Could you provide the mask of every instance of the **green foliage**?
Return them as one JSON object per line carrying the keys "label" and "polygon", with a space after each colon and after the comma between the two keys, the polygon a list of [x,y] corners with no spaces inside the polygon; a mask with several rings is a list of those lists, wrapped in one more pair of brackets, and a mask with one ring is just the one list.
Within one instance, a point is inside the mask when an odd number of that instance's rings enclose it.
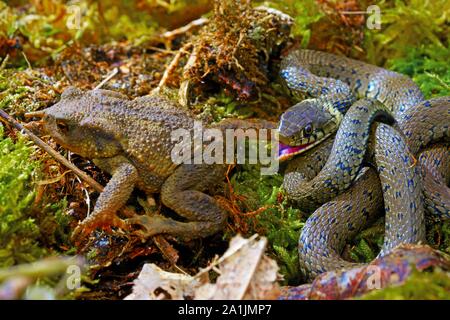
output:
{"label": "green foliage", "polygon": [[0,107],[12,115],[21,114],[27,112],[36,110],[41,106],[39,102],[32,98],[31,94],[37,90],[31,86],[26,86],[24,82],[24,78],[25,71],[19,71],[12,69],[0,70]]}
{"label": "green foliage", "polygon": [[201,110],[204,117],[208,116],[212,118],[214,121],[218,122],[224,118],[230,117],[234,117],[245,116],[245,113],[242,113],[238,102],[234,99],[222,91],[216,95],[209,98],[204,105],[197,104],[195,108]]}
{"label": "green foliage", "polygon": [[356,261],[361,261],[368,262],[373,260],[376,256],[376,254],[369,245],[367,241],[363,238],[362,238],[353,249],[350,253],[351,258]]}
{"label": "green foliage", "polygon": [[38,213],[36,216],[36,225],[38,223],[41,234],[41,242],[45,244],[46,247],[54,247],[57,251],[62,252],[67,255],[75,253],[75,247],[72,247],[70,239],[71,230],[70,230],[69,226],[71,219],[67,213],[67,200],[64,198],[55,203],[48,203],[44,200],[43,207],[37,208]]}
{"label": "green foliage", "polygon": [[15,22],[17,18],[12,9],[7,6],[3,1],[0,1],[0,37],[7,37],[11,36],[14,32],[16,28],[15,27]]}
{"label": "green foliage", "polygon": [[[378,221],[368,228],[362,231],[355,239],[349,251],[349,256],[354,262],[367,263],[373,260],[381,249],[383,245],[384,237],[384,218],[380,218]],[[426,242],[434,248],[450,254],[450,221],[440,221],[440,219],[433,219],[429,218],[427,221],[427,231],[426,236],[427,240]]]}
{"label": "green foliage", "polygon": [[[22,38],[20,44],[27,59],[31,62],[43,62],[75,42],[86,44],[99,44],[115,40],[129,40],[137,45],[151,38],[161,23],[177,24],[184,21],[183,13],[188,5],[192,5],[192,1],[178,0],[168,2],[156,0],[152,1],[132,1],[110,0],[101,1],[81,0],[74,3],[55,0],[34,1],[28,6],[15,7],[18,3],[7,4],[9,2],[0,1],[0,44],[9,39]],[[195,1],[196,11],[186,13],[194,18],[208,8],[208,3],[204,0],[199,0]],[[20,54],[14,54],[15,61],[22,65],[27,65],[24,57]]]}
{"label": "green foliage", "polygon": [[111,6],[105,13],[105,19],[108,23],[112,23],[109,29],[109,31],[112,37],[118,39],[122,39],[126,38],[130,40],[136,40],[137,45],[138,44],[147,39],[153,34],[157,27],[157,22],[147,19],[149,13],[144,13],[139,11],[135,11],[131,8],[127,8],[129,14],[123,14],[123,8],[116,6]]}
{"label": "green foliage", "polygon": [[440,249],[450,254],[450,221],[445,221],[440,224],[441,231],[442,237],[440,245]]}
{"label": "green foliage", "polygon": [[292,31],[292,36],[299,36],[301,39],[301,45],[304,49],[308,45],[311,35],[311,31],[310,26],[314,23],[320,20],[324,15],[320,8],[315,0],[305,0],[301,1],[295,0],[290,0],[280,1],[275,0],[271,1],[263,1],[262,4],[278,9],[294,18],[294,23]]}
{"label": "green foliage", "polygon": [[446,96],[450,95],[450,70],[449,66],[450,48],[450,43],[447,48],[435,45],[427,46],[423,45],[415,48],[410,48],[405,56],[391,60],[388,65],[390,69],[410,76],[420,87],[427,98],[438,96]]}
{"label": "green foliage", "polygon": [[450,221],[436,221],[434,222],[430,222],[428,227],[427,234],[427,243],[440,250],[449,254],[450,254]]}
{"label": "green foliage", "polygon": [[379,290],[376,290],[361,297],[361,299],[370,300],[370,299],[379,300],[413,300],[417,299],[424,300],[432,300],[441,299],[450,300],[450,273],[436,268],[433,272],[420,272],[415,269],[409,278],[406,281],[402,286],[394,286]]}
{"label": "green foliage", "polygon": [[204,118],[210,118],[214,120],[212,121],[219,122],[226,118],[238,118],[243,119],[255,116],[255,107],[248,103],[243,103],[238,101],[223,91],[222,91],[217,94],[208,98],[208,100],[203,104],[197,104],[193,107],[199,111]]}
{"label": "green foliage", "polygon": [[381,8],[381,30],[374,30],[366,29],[365,40],[365,45],[367,52],[367,57],[369,61],[378,65],[382,65],[390,59],[405,57],[412,47],[418,47],[422,45],[432,45],[436,47],[444,47],[449,44],[444,41],[448,41],[447,36],[450,31],[450,2],[446,0],[396,0],[394,1],[382,1],[376,4]]}
{"label": "green foliage", "polygon": [[15,144],[10,138],[3,138],[3,127],[0,125],[0,249],[0,267],[6,267],[14,264],[33,261],[37,258],[41,257],[46,253],[46,249],[39,247],[38,238],[40,234],[38,226],[34,222],[34,220],[27,215],[32,204],[35,194],[32,185],[33,177],[38,167],[38,163],[34,161],[30,161],[30,156],[32,149],[26,141],[21,136]]}
{"label": "green foliage", "polygon": [[298,283],[299,271],[297,248],[297,244],[300,231],[304,224],[304,220],[300,214],[300,211],[289,206],[285,200],[280,202],[279,200],[283,178],[281,175],[276,175],[260,176],[260,167],[250,166],[245,166],[233,176],[231,182],[236,194],[245,196],[245,206],[250,210],[256,210],[265,206],[267,209],[255,216],[255,223],[248,233],[250,234],[257,232],[267,237],[272,247],[271,253],[277,261],[286,283],[293,284]]}
{"label": "green foliage", "polygon": [[353,241],[354,244],[351,248],[349,252],[349,256],[353,261],[363,263],[367,263],[373,260],[381,249],[383,245],[384,235],[384,218],[381,218],[371,226],[361,232]]}

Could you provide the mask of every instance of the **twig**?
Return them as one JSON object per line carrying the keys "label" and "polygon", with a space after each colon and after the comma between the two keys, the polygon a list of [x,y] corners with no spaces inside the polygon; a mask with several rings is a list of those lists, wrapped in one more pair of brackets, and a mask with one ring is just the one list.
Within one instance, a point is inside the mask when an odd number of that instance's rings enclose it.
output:
{"label": "twig", "polygon": [[436,74],[425,71],[425,75],[426,74],[430,77],[435,79],[443,86],[447,89],[450,89],[450,85],[448,84]]}
{"label": "twig", "polygon": [[35,278],[45,276],[66,272],[68,267],[74,265],[78,266],[82,268],[85,262],[83,258],[78,256],[62,256],[60,257],[54,257],[46,258],[42,260],[27,264],[22,264],[10,267],[11,268],[0,269],[0,282],[7,278],[12,277],[22,276]]}
{"label": "twig", "polygon": [[5,68],[7,61],[8,63],[9,58],[9,54],[7,54],[5,58],[3,60],[0,66],[0,70],[3,70]]}
{"label": "twig", "polygon": [[155,235],[153,239],[154,242],[163,255],[175,269],[184,274],[188,275],[188,273],[184,269],[177,265],[178,255],[177,251],[174,249],[172,245],[168,242],[164,236],[160,235]]}
{"label": "twig", "polygon": [[95,190],[99,193],[103,191],[103,186],[96,181],[94,179],[78,168],[57,152],[54,150],[42,140],[27,129],[16,120],[4,111],[0,109],[0,117],[4,119],[8,123],[14,127],[18,130],[23,132],[28,135],[33,142],[55,159],[71,170],[79,177],[91,186]]}
{"label": "twig", "polygon": [[[84,172],[78,168],[48,145],[45,142],[35,135],[29,130],[24,127],[18,122],[13,118],[1,109],[0,110],[0,118],[2,118],[8,123],[16,128],[17,130],[22,131],[28,135],[33,142],[55,159],[74,172],[79,178],[83,180],[87,183],[95,190],[99,193],[103,192],[104,187]],[[156,235],[154,238],[156,244],[163,254],[169,261],[173,265],[179,270],[181,270],[174,262],[172,258],[173,254],[173,248],[162,235]]]}
{"label": "twig", "polygon": [[108,76],[96,86],[93,90],[97,90],[99,89],[106,83],[111,79],[118,73],[119,70],[116,66],[116,69],[115,67],[109,75],[108,73]]}
{"label": "twig", "polygon": [[31,118],[35,117],[42,118],[44,117],[45,113],[44,111],[34,111],[32,112],[28,112],[24,114],[24,117],[27,118]]}
{"label": "twig", "polygon": [[201,18],[194,20],[184,26],[181,27],[170,31],[165,32],[160,36],[167,39],[172,39],[182,34],[184,34],[195,28],[200,27],[204,25],[209,22],[209,19],[205,18]]}
{"label": "twig", "polygon": [[175,52],[171,50],[163,49],[153,46],[149,46],[145,48],[147,48],[147,49],[163,53],[173,55]]}
{"label": "twig", "polygon": [[24,51],[21,51],[22,54],[27,64],[29,69],[33,69],[32,68],[31,64],[26,55]]}
{"label": "twig", "polygon": [[154,94],[158,94],[165,85],[170,75],[173,71],[178,65],[180,59],[185,52],[189,49],[192,44],[188,43],[189,44],[184,45],[177,53],[172,60],[169,65],[164,72],[164,73],[157,87],[151,91]]}

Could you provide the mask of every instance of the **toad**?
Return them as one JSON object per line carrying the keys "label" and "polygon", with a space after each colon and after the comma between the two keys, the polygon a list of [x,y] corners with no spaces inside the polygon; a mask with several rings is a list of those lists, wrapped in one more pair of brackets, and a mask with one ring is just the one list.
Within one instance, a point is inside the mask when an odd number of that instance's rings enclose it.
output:
{"label": "toad", "polygon": [[[97,200],[92,214],[85,218],[74,231],[73,239],[81,239],[98,227],[108,228],[112,226],[128,229],[130,225],[138,225],[142,226],[141,235],[148,237],[162,233],[170,234],[185,240],[209,236],[219,231],[224,227],[227,216],[226,212],[212,196],[206,193],[219,183],[222,183],[228,166],[224,164],[177,164],[172,161],[171,154],[176,142],[171,140],[171,132],[178,129],[194,130],[194,118],[190,113],[162,96],[146,96],[132,100],[117,92],[101,89],[86,91],[71,87],[64,91],[59,102],[44,110],[43,129],[61,146],[85,158],[91,159],[99,168],[111,174],[111,178]],[[118,217],[115,213],[125,205],[135,187],[149,194],[160,193],[161,203],[171,209],[184,218],[184,222],[159,215],[136,215],[125,220]],[[243,124],[229,122],[228,127]],[[263,125],[275,127],[267,122]]]}

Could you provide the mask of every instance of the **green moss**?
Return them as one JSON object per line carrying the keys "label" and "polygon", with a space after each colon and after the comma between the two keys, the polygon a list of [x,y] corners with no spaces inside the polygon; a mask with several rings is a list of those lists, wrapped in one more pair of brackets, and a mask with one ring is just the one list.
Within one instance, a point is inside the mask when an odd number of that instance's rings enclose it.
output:
{"label": "green moss", "polygon": [[367,300],[373,299],[380,300],[378,299],[389,300],[403,300],[426,299],[432,300],[441,299],[450,300],[450,273],[437,269],[432,272],[420,272],[416,270],[411,274],[403,285],[390,287],[380,290],[373,291],[360,298]]}
{"label": "green moss", "polygon": [[[382,248],[384,239],[384,218],[381,218],[369,227],[361,232],[352,242],[348,255],[355,262],[367,263],[373,260],[374,258]],[[436,249],[450,254],[450,221],[441,221],[440,219],[433,217],[427,217],[426,230],[426,243]]]}
{"label": "green moss", "polygon": [[[20,135],[15,141],[8,137],[4,137],[4,128],[0,124],[0,269],[10,267],[14,265],[32,262],[54,254],[56,252],[67,254],[75,254],[74,248],[70,245],[68,228],[70,217],[65,213],[68,202],[64,199],[55,203],[44,203],[38,204],[34,203],[36,191],[36,182],[40,175],[40,162],[31,158],[34,150],[30,142]],[[52,279],[43,277],[41,280],[47,283],[55,284]]]}
{"label": "green moss", "polygon": [[384,237],[384,218],[381,218],[369,227],[361,232],[352,242],[352,244],[348,253],[349,256],[353,261],[363,263],[367,263],[373,260],[381,249],[383,245]]}
{"label": "green moss", "polygon": [[25,75],[25,71],[21,71],[12,69],[0,70],[0,107],[12,115],[22,114],[30,111],[34,111],[41,107],[41,104],[33,98],[31,94],[37,90],[30,86],[25,85],[25,79],[32,79],[31,75]]}
{"label": "green moss", "polygon": [[255,116],[255,107],[248,103],[243,103],[236,100],[231,97],[222,90],[221,92],[208,98],[205,103],[196,104],[193,108],[198,111],[203,118],[207,119],[211,119],[215,122],[219,122],[226,118],[236,118],[243,119]]}
{"label": "green moss", "polygon": [[287,201],[282,199],[281,186],[283,179],[281,175],[260,176],[260,167],[248,165],[250,166],[243,166],[233,177],[231,181],[235,193],[245,197],[241,204],[241,208],[246,208],[247,212],[264,207],[268,208],[250,219],[254,223],[249,223],[248,236],[256,232],[266,236],[271,244],[271,248],[270,253],[277,261],[286,283],[293,284],[298,284],[299,278],[299,268],[298,261],[297,244],[300,231],[304,224],[304,219],[301,215],[299,210],[288,206]]}
{"label": "green moss", "polygon": [[[34,65],[35,63],[44,64],[52,57],[66,47],[76,42],[84,44],[100,44],[114,40],[127,40],[138,45],[152,37],[160,24],[167,24],[176,26],[185,24],[186,17],[195,19],[210,8],[207,0],[201,0],[195,1],[195,8],[191,8],[193,1],[180,0],[170,1],[131,1],[111,0],[99,1],[81,0],[76,2],[56,1],[48,1],[36,2],[19,7],[17,3],[0,2],[0,39],[2,43],[8,39],[20,38],[20,45],[28,60]],[[11,61],[20,66],[27,66],[26,60],[19,50],[11,48],[7,51],[12,51]]]}
{"label": "green moss", "polygon": [[448,41],[447,36],[450,30],[450,2],[446,0],[397,0],[393,1],[382,1],[376,4],[380,7],[381,13],[381,30],[371,30],[367,28],[365,34],[365,48],[367,52],[367,57],[370,62],[379,65],[384,65],[389,59],[395,59],[407,56],[411,48],[418,47],[425,45],[432,45],[436,47],[444,47],[448,45]]}
{"label": "green moss", "polygon": [[427,234],[427,243],[440,250],[449,254],[450,254],[450,221],[441,221],[431,221],[428,223]]}
{"label": "green moss", "polygon": [[450,95],[450,69],[448,64],[448,60],[450,56],[450,43],[447,48],[445,47],[435,45],[427,46],[423,45],[415,48],[410,48],[405,56],[400,58],[394,59],[388,64],[389,68],[393,70],[410,76],[420,87],[427,98],[438,96],[446,96]]}
{"label": "green moss", "polygon": [[18,263],[29,262],[41,257],[46,253],[46,249],[40,247],[38,241],[40,235],[39,228],[28,214],[30,210],[35,194],[33,186],[33,179],[39,166],[36,161],[30,161],[30,156],[33,150],[24,138],[20,137],[15,143],[9,138],[3,138],[3,128],[0,124],[0,249],[0,267],[6,267]]}
{"label": "green moss", "polygon": [[59,252],[62,252],[67,255],[76,253],[76,248],[72,246],[70,239],[70,232],[71,234],[70,225],[71,219],[67,212],[67,200],[64,198],[59,201],[54,203],[48,203],[48,199],[44,199],[39,207],[34,209],[34,215],[36,223],[39,227],[41,235],[40,240],[46,248],[52,248]]}
{"label": "green moss", "polygon": [[364,238],[360,240],[350,253],[351,258],[355,261],[362,261],[366,262],[371,261],[376,257],[376,253],[370,246]]}
{"label": "green moss", "polygon": [[318,5],[317,1],[313,0],[305,0],[301,1],[295,0],[278,1],[274,0],[275,1],[261,1],[262,4],[267,5],[276,9],[280,10],[294,18],[294,25],[292,31],[292,35],[295,37],[300,37],[301,41],[301,45],[304,49],[308,44],[311,37],[311,25],[319,20],[325,16]]}

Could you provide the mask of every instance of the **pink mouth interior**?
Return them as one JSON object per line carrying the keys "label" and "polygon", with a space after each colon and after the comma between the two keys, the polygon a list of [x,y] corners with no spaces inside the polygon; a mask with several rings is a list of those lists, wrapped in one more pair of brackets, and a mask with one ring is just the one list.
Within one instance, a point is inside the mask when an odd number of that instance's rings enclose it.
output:
{"label": "pink mouth interior", "polygon": [[297,154],[308,146],[309,145],[296,146],[292,146],[286,145],[280,142],[279,145],[279,159],[282,160],[289,158]]}

